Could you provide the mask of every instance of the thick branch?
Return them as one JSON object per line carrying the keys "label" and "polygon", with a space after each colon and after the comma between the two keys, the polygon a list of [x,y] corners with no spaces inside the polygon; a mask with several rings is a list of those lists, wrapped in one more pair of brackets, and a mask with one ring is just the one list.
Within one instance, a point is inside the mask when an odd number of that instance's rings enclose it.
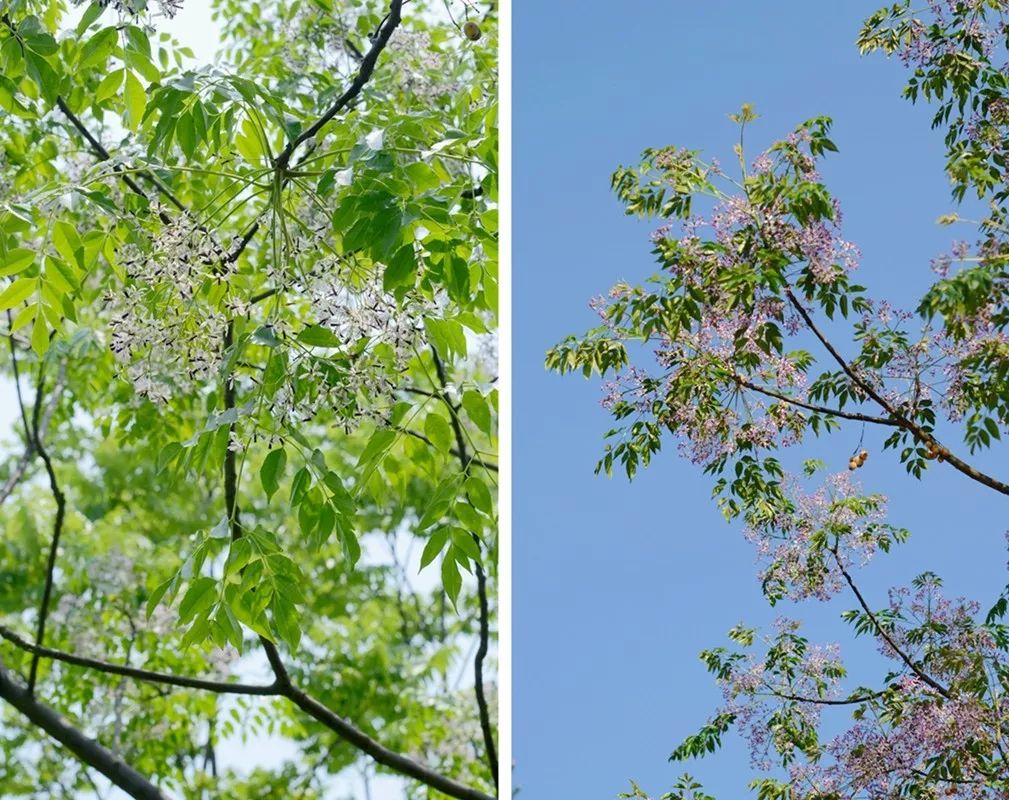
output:
{"label": "thick branch", "polygon": [[85,735],[52,709],[36,700],[29,690],[16,684],[4,668],[0,665],[0,697],[9,703],[32,723],[68,749],[85,764],[95,769],[135,800],[167,800],[160,790],[128,764],[115,756],[97,742]]}
{"label": "thick branch", "polygon": [[489,795],[453,780],[383,746],[298,688],[292,686],[283,693],[302,710],[379,763],[401,774],[413,778],[458,800],[495,800]]}

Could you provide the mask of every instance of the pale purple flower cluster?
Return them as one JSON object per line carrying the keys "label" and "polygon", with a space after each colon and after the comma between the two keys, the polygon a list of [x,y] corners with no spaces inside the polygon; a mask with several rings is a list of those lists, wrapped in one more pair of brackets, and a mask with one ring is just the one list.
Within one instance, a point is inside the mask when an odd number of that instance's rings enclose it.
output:
{"label": "pale purple flower cluster", "polygon": [[800,644],[797,635],[799,622],[780,618],[776,623],[777,635],[767,641],[769,656],[761,658],[749,653],[743,661],[737,662],[727,677],[719,681],[724,703],[719,709],[719,714],[731,714],[734,718],[734,724],[748,742],[752,765],[757,769],[766,770],[772,767],[775,754],[795,756],[796,745],[782,724],[782,700],[788,702],[789,727],[816,729],[820,723],[822,706],[816,703],[794,702],[795,698],[832,699],[836,697],[839,679],[844,671],[840,658],[840,648],[835,644],[823,646]]}
{"label": "pale purple flower cluster", "polygon": [[743,535],[756,546],[758,562],[764,565],[759,576],[763,584],[779,586],[793,601],[812,597],[826,601],[845,586],[840,567],[865,566],[878,551],[880,527],[886,517],[886,499],[880,495],[862,496],[849,471],[828,476],[824,485],[811,492],[805,492],[795,477],[788,477],[783,481],[792,509],[771,520],[747,526]]}

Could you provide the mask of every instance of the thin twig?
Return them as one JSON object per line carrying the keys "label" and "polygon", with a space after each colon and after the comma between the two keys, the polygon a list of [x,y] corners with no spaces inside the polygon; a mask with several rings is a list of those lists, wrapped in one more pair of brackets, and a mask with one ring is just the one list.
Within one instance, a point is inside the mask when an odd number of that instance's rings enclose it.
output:
{"label": "thin twig", "polygon": [[[65,496],[60,488],[51,459],[41,440],[40,431],[40,419],[45,383],[44,362],[39,367],[39,374],[31,424],[32,443],[36,453],[42,460],[48,477],[50,490],[56,504],[56,511],[53,522],[53,528],[46,568],[46,575],[36,631],[36,646],[43,646],[55,574],[55,565],[64,523],[66,508]],[[39,655],[34,653],[30,665],[27,690],[30,695],[34,692],[39,662]],[[17,362],[12,348],[12,362]],[[66,368],[64,363],[62,370]]]}

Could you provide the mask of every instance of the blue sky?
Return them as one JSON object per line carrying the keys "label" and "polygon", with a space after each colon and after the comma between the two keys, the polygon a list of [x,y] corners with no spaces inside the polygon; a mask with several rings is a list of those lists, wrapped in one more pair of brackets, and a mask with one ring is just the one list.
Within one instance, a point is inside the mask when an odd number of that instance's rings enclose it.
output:
{"label": "blue sky", "polygon": [[[635,163],[642,148],[670,144],[696,147],[730,165],[736,130],[725,116],[750,101],[762,116],[748,134],[752,153],[810,116],[833,115],[839,152],[826,162],[822,173],[845,209],[845,234],[864,251],[858,279],[877,294],[910,306],[931,280],[929,259],[972,231],[937,227],[934,219],[951,210],[940,132],[930,131],[930,113],[899,98],[906,72],[898,61],[858,55],[854,43],[860,23],[878,4],[856,0],[842,3],[626,0],[622,2],[524,1],[514,6],[514,739],[516,784],[525,800],[614,798],[632,776],[658,795],[685,769],[665,762],[672,747],[706,720],[719,695],[695,655],[700,649],[724,642],[724,632],[738,622],[770,622],[779,612],[806,619],[813,640],[840,641],[850,668],[865,683],[876,677],[871,643],[851,642],[836,617],[852,600],[769,610],[759,594],[752,553],[736,526],[726,525],[709,499],[711,482],[678,457],[673,446],[632,484],[592,476],[608,417],[599,407],[598,382],[547,374],[542,367],[544,351],[560,338],[595,324],[587,301],[621,279],[636,282],[653,272],[647,226],[625,216],[607,186],[615,165]],[[930,568],[943,575],[949,592],[992,599],[1005,582],[1004,500],[949,469],[933,469],[920,484],[907,477],[892,453],[881,453],[879,432],[868,430],[869,461],[859,473],[867,489],[891,496],[891,521],[912,529],[912,541],[865,571],[862,584],[877,606],[885,603],[885,589]],[[685,767],[720,798],[745,796],[751,774],[746,750],[734,736],[725,752]],[[842,470],[861,432],[852,426],[815,451]]]}

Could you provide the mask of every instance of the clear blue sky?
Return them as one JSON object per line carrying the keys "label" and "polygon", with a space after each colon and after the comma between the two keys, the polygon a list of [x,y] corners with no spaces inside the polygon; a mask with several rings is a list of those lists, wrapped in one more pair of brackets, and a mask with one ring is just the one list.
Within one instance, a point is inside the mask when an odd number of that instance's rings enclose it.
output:
{"label": "clear blue sky", "polygon": [[[929,129],[930,113],[899,98],[906,74],[897,60],[859,56],[854,44],[859,24],[878,4],[857,0],[842,3],[638,0],[616,3],[599,0],[524,1],[514,7],[514,414],[515,780],[525,800],[614,798],[632,776],[658,795],[684,768],[665,763],[671,748],[707,718],[719,695],[695,655],[704,647],[724,643],[724,632],[739,621],[766,622],[775,616],[759,596],[752,553],[736,526],[726,525],[709,499],[711,482],[678,457],[673,446],[633,484],[592,476],[607,418],[599,407],[598,382],[546,374],[543,353],[557,339],[595,324],[586,301],[619,280],[638,281],[653,272],[647,227],[624,215],[608,189],[609,174],[618,163],[635,163],[641,148],[671,144],[699,147],[729,165],[736,131],[725,115],[750,101],[762,115],[748,137],[754,145],[768,143],[811,115],[831,114],[840,151],[826,162],[824,176],[845,207],[845,231],[865,252],[858,279],[880,294],[910,305],[932,278],[928,260],[971,231],[938,228],[933,220],[951,210],[940,134]],[[912,529],[912,542],[867,569],[863,583],[877,605],[885,603],[885,589],[930,568],[945,576],[950,592],[992,599],[1005,581],[1005,501],[948,469],[934,469],[921,484],[907,477],[892,454],[879,452],[880,434],[866,432],[872,455],[861,473],[867,489],[891,495],[891,520]],[[854,605],[846,596],[836,603],[782,609],[810,621],[813,640],[841,641],[851,669],[866,683],[875,677],[870,643],[848,644],[836,614]],[[747,797],[748,753],[734,737],[727,752],[687,766],[719,798]],[[848,427],[823,454],[842,470],[860,432]]]}

